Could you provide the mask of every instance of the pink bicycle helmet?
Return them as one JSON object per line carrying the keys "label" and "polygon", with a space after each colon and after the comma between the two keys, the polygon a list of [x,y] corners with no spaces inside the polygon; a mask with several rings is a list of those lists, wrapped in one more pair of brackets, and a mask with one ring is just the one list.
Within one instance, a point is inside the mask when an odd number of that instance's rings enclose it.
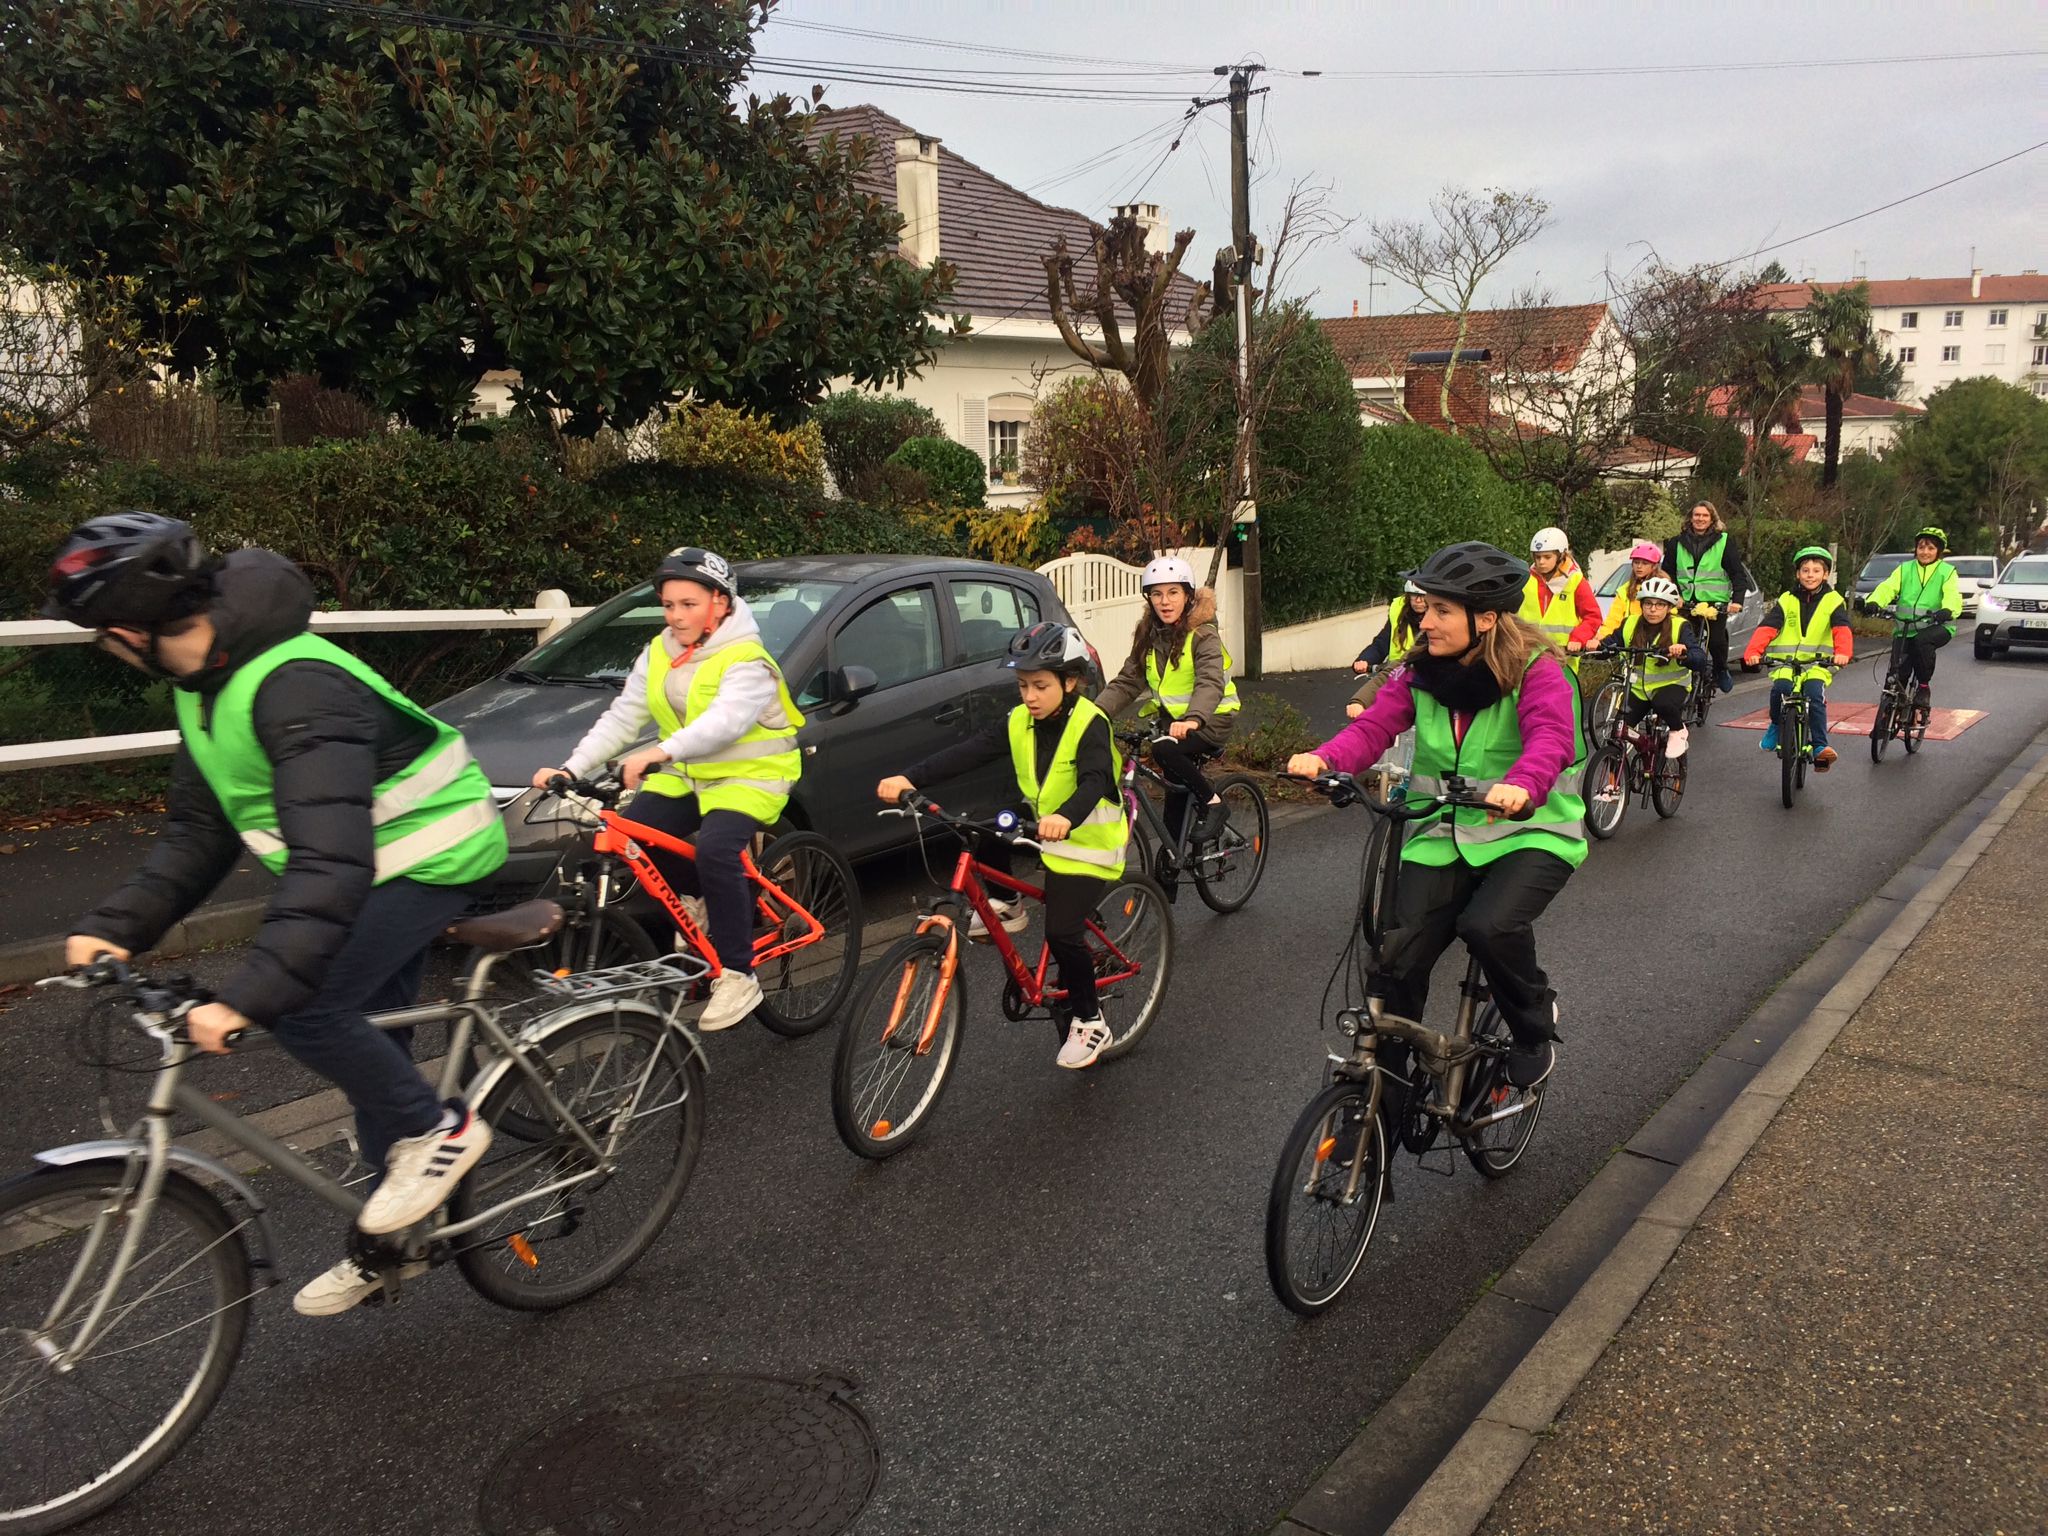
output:
{"label": "pink bicycle helmet", "polygon": [[1632,560],[1645,560],[1655,563],[1661,564],[1663,556],[1663,548],[1650,540],[1639,540],[1632,548],[1628,557]]}

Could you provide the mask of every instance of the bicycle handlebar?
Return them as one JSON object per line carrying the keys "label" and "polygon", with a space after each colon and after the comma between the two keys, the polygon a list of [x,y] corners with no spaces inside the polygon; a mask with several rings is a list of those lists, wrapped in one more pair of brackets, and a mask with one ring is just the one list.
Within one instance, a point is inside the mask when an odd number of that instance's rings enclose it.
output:
{"label": "bicycle handlebar", "polygon": [[1406,796],[1398,803],[1379,796],[1349,773],[1328,771],[1309,780],[1295,774],[1287,776],[1310,786],[1339,806],[1361,803],[1374,812],[1399,821],[1421,820],[1447,807],[1486,810],[1517,822],[1530,820],[1536,808],[1533,798],[1520,812],[1509,815],[1490,803],[1463,778],[1453,775],[1445,781],[1452,786],[1446,792],[1431,796]]}
{"label": "bicycle handlebar", "polygon": [[545,796],[563,796],[576,795],[595,800],[608,807],[614,806],[625,793],[623,781],[615,775],[596,780],[575,778],[569,775],[559,773],[550,778],[541,793]]}
{"label": "bicycle handlebar", "polygon": [[[168,1034],[172,1023],[197,1006],[214,1001],[214,993],[185,974],[157,980],[135,969],[128,963],[108,954],[85,965],[73,968],[62,975],[40,979],[36,986],[86,990],[104,987],[119,987],[139,1012],[157,1016],[148,1026]],[[240,1043],[248,1031],[234,1030],[225,1039],[230,1047]]]}
{"label": "bicycle handlebar", "polygon": [[[951,813],[917,790],[913,789],[899,795],[896,807],[885,807],[876,813],[881,816],[899,815],[930,819],[957,831],[977,836],[990,837],[1019,847],[1042,849],[1042,842],[1013,830],[1018,823],[1011,813],[1005,812],[992,822],[980,822]],[[1010,823],[1005,826],[1004,817],[1011,817]]]}

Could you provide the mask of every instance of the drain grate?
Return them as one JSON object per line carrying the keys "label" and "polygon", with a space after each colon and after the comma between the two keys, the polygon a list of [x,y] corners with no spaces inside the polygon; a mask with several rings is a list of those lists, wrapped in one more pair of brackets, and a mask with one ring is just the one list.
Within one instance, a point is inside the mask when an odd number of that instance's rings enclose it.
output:
{"label": "drain grate", "polygon": [[801,1382],[737,1373],[707,1373],[658,1382],[589,1400],[501,1454],[485,1479],[478,1512],[486,1536],[833,1536],[851,1525],[873,1492],[879,1469],[879,1453],[866,1418],[851,1401],[854,1383],[822,1374]]}

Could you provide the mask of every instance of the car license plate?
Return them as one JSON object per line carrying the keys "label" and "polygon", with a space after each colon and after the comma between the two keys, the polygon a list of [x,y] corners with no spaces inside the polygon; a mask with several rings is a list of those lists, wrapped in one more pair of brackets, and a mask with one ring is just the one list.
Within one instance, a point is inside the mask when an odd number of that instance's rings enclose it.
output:
{"label": "car license plate", "polygon": [[2048,615],[2038,617],[2026,617],[2019,620],[2020,627],[2027,629],[2035,629],[2048,630]]}

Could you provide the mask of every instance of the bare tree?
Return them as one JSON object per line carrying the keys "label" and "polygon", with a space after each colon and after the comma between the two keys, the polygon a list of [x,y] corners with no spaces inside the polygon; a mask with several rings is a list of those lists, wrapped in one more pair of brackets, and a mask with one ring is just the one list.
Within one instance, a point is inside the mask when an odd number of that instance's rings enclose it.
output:
{"label": "bare tree", "polygon": [[1535,239],[1548,224],[1549,205],[1534,193],[1492,188],[1477,192],[1447,185],[1430,201],[1430,224],[1409,220],[1370,220],[1368,238],[1353,250],[1359,260],[1386,271],[1418,292],[1431,311],[1456,317],[1449,362],[1440,385],[1440,412],[1445,421],[1451,419],[1451,390],[1459,352],[1464,348],[1472,310],[1482,285],[1518,249]]}
{"label": "bare tree", "polygon": [[[1163,399],[1171,363],[1170,332],[1177,325],[1193,330],[1206,321],[1210,287],[1198,284],[1190,299],[1176,307],[1173,302],[1175,280],[1194,232],[1191,228],[1177,232],[1167,253],[1148,251],[1144,230],[1132,216],[1120,214],[1106,227],[1093,227],[1090,252],[1092,275],[1084,293],[1079,278],[1079,262],[1062,233],[1042,258],[1047,280],[1047,299],[1056,325],[1067,348],[1096,370],[1112,370],[1125,377],[1145,411],[1156,411]],[[1083,319],[1092,321],[1101,340],[1090,340],[1080,329]]]}

